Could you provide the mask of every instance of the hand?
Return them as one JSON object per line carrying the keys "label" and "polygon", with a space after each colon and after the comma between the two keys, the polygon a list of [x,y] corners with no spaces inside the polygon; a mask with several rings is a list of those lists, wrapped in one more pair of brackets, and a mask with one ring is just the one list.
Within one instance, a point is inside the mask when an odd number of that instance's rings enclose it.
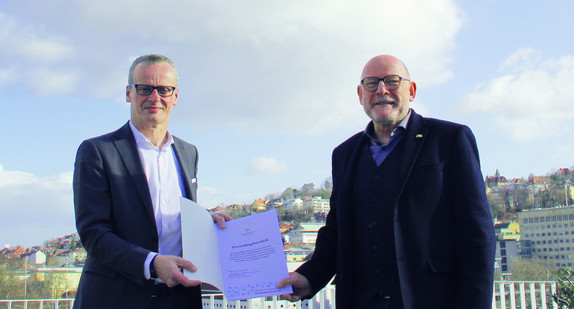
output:
{"label": "hand", "polygon": [[311,295],[312,291],[311,285],[306,277],[296,272],[292,272],[289,277],[283,279],[277,284],[277,288],[283,288],[289,285],[291,285],[293,289],[293,294],[287,294],[281,295],[283,298],[293,302],[300,300],[303,298]]}
{"label": "hand", "polygon": [[225,222],[228,221],[232,220],[232,219],[229,215],[225,214],[217,213],[212,213],[211,215],[215,224],[216,222],[220,228],[224,229],[226,226]]}
{"label": "hand", "polygon": [[166,283],[167,287],[173,287],[179,284],[187,287],[200,285],[202,281],[196,280],[191,280],[182,273],[182,269],[186,269],[192,272],[197,271],[197,267],[192,262],[176,256],[164,255],[157,255],[154,262],[153,266],[159,278]]}

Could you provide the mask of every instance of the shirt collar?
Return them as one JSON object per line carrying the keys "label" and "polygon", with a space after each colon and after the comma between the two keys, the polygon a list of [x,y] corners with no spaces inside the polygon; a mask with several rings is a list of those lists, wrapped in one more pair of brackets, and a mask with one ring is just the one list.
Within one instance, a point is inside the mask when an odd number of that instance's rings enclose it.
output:
{"label": "shirt collar", "polygon": [[[395,134],[402,131],[406,131],[407,126],[411,115],[411,110],[410,108],[406,116],[400,121],[398,125],[391,133],[390,137],[393,138]],[[370,139],[372,143],[381,144],[381,142],[376,138],[375,137],[376,135],[374,131],[374,125],[372,121],[370,121],[367,126],[364,132],[365,135]]]}
{"label": "shirt collar", "polygon": [[[135,126],[132,122],[131,119],[129,122],[130,128],[134,136],[136,143],[139,147],[145,147],[159,149],[161,148],[157,147],[150,142]],[[167,148],[165,147],[167,146],[171,146],[174,142],[173,137],[168,130],[167,135],[167,141],[162,148],[163,149]]]}

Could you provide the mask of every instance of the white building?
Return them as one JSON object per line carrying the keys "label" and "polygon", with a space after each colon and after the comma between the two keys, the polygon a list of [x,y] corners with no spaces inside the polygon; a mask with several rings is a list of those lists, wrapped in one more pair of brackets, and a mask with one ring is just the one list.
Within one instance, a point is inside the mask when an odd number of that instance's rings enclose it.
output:
{"label": "white building", "polygon": [[25,256],[24,257],[29,265],[41,265],[46,264],[46,255],[44,252],[40,251],[37,251]]}
{"label": "white building", "polygon": [[293,244],[308,244],[315,245],[318,231],[325,223],[301,223],[298,228],[288,232],[288,241]]}
{"label": "white building", "polygon": [[287,200],[283,203],[283,207],[288,209],[301,208],[303,205],[303,200],[299,198],[295,198]]}
{"label": "white building", "polygon": [[521,229],[521,240],[530,240],[532,257],[550,261],[558,267],[570,267],[574,265],[574,207],[560,207],[522,211],[518,213],[519,221]]}
{"label": "white building", "polygon": [[306,207],[313,207],[313,212],[316,213],[328,213],[330,208],[330,199],[323,199],[319,196],[317,196],[312,198],[305,201],[304,200],[303,206]]}

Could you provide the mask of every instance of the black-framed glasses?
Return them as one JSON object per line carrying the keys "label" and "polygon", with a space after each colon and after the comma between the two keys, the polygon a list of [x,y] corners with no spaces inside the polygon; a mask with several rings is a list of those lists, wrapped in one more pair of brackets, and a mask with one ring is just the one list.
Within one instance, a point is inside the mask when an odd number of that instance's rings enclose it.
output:
{"label": "black-framed glasses", "polygon": [[167,86],[154,86],[142,84],[128,84],[131,86],[135,88],[138,95],[144,96],[148,96],[152,94],[154,90],[158,90],[157,91],[160,97],[169,97],[173,95],[176,88],[177,87]]}
{"label": "black-framed glasses", "polygon": [[384,81],[383,82],[388,90],[393,90],[399,87],[402,80],[410,81],[409,79],[401,77],[397,75],[389,75],[382,78],[376,77],[365,77],[361,82],[362,86],[367,90],[372,92],[376,91],[379,85],[380,81]]}

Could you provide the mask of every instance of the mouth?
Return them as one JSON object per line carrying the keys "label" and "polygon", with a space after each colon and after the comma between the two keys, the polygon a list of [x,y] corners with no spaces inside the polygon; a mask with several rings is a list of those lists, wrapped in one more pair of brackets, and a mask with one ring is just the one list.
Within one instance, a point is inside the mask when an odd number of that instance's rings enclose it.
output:
{"label": "mouth", "polygon": [[148,107],[145,107],[144,109],[151,112],[157,112],[162,110],[163,108],[161,107],[152,106]]}
{"label": "mouth", "polygon": [[391,101],[378,101],[380,102],[375,102],[371,105],[374,106],[380,106],[391,105],[395,105],[395,102]]}

